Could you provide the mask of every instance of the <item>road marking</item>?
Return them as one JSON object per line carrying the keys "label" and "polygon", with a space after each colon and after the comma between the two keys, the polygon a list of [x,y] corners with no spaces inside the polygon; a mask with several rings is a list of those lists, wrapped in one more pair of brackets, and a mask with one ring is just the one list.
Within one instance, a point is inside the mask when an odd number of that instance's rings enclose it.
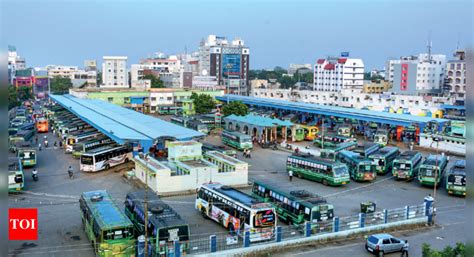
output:
{"label": "road marking", "polygon": [[380,180],[376,180],[376,181],[369,184],[360,186],[355,188],[349,189],[342,191],[327,195],[326,195],[322,197],[327,198],[334,197],[334,196],[346,193],[361,189],[367,188],[375,185],[385,181],[388,180],[395,178],[393,177],[388,177]]}

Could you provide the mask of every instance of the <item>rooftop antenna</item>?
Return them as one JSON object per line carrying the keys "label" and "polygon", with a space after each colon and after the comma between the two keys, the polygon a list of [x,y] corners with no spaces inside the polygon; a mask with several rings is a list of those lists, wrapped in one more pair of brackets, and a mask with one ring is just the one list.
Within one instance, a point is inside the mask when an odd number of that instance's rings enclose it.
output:
{"label": "rooftop antenna", "polygon": [[431,50],[432,46],[431,35],[431,31],[429,31],[427,46],[428,50],[428,59],[431,63]]}

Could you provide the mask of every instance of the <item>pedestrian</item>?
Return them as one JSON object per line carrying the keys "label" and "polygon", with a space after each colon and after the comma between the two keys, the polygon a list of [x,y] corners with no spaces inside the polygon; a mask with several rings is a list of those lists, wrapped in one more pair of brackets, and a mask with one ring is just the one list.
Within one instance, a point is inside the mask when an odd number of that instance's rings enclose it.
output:
{"label": "pedestrian", "polygon": [[41,152],[42,147],[40,142],[38,145],[39,152],[40,150]]}
{"label": "pedestrian", "polygon": [[292,182],[293,175],[293,171],[291,170],[290,169],[288,173],[289,177],[289,181]]}
{"label": "pedestrian", "polygon": [[408,252],[409,248],[408,240],[405,240],[405,243],[402,249],[402,253],[401,255],[402,257],[406,256],[407,257],[409,256]]}
{"label": "pedestrian", "polygon": [[247,158],[251,159],[251,152],[249,148],[247,151]]}
{"label": "pedestrian", "polygon": [[69,166],[68,170],[68,174],[70,179],[73,179],[73,176],[74,174],[71,166]]}
{"label": "pedestrian", "polygon": [[61,139],[59,142],[59,146],[61,149],[63,144]]}
{"label": "pedestrian", "polygon": [[35,143],[38,144],[38,136],[36,136],[35,139]]}
{"label": "pedestrian", "polygon": [[410,143],[410,151],[413,151],[414,145],[413,141],[411,142]]}

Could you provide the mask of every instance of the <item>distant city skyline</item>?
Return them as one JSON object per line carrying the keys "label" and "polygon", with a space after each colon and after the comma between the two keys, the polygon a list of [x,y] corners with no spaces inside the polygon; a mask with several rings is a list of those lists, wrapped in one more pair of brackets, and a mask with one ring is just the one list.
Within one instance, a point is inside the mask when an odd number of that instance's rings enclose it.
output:
{"label": "distant city skyline", "polygon": [[[376,68],[383,69],[386,60],[402,56],[427,52],[426,46],[429,36],[433,44],[432,53],[446,55],[450,59],[458,44],[461,49],[472,45],[472,1],[360,1],[356,2],[346,1],[260,1],[256,3],[249,1],[224,2],[216,1],[181,1],[177,3],[170,1],[103,1],[99,2],[85,1],[38,1],[28,0],[12,1],[3,1],[2,22],[6,43],[16,46],[18,53],[25,58],[28,67],[42,67],[48,65],[72,65],[82,67],[85,59],[95,59],[101,64],[102,56],[113,55],[128,56],[128,67],[155,52],[172,54],[197,51],[201,40],[211,34],[226,37],[231,40],[240,37],[250,49],[250,69],[272,68],[278,65],[287,68],[292,63],[307,63],[314,64],[317,59],[332,56],[338,56],[340,52],[350,52],[351,57],[363,59],[367,71]],[[17,15],[21,10],[21,18]]]}

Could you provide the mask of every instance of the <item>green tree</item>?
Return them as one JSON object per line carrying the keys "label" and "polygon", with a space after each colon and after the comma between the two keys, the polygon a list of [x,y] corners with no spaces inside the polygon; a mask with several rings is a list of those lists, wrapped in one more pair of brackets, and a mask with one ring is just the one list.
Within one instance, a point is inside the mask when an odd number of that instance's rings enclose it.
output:
{"label": "green tree", "polygon": [[163,88],[165,87],[163,81],[155,76],[151,74],[147,74],[143,76],[143,79],[152,81],[151,82],[151,88]]}
{"label": "green tree", "polygon": [[423,243],[422,248],[422,256],[425,257],[461,257],[466,256],[466,253],[465,244],[458,242],[457,244],[456,242],[456,247],[454,248],[450,246],[446,246],[443,250],[439,251],[434,249],[431,249],[431,247],[428,243]]}
{"label": "green tree", "polygon": [[8,109],[10,109],[12,108],[20,105],[20,101],[18,99],[17,91],[15,87],[16,86],[10,85],[8,88],[8,98],[9,100],[8,105]]}
{"label": "green tree", "polygon": [[364,80],[370,80],[371,78],[371,76],[370,72],[364,72]]}
{"label": "green tree", "polygon": [[32,89],[32,87],[26,86],[21,86],[17,88],[17,96],[18,100],[22,102],[23,101],[28,100],[33,98]]}
{"label": "green tree", "polygon": [[228,103],[230,104],[225,104],[223,107],[223,112],[224,116],[227,116],[232,114],[240,116],[244,116],[248,114],[249,111],[247,106],[241,102],[239,101],[236,101],[232,102]]}
{"label": "green tree", "polygon": [[287,89],[291,87],[296,83],[292,77],[288,76],[285,76],[281,77],[278,81],[281,85],[281,87]]}
{"label": "green tree", "polygon": [[102,73],[103,72],[99,71],[97,73],[97,85],[99,86],[101,85],[103,81],[102,80]]}
{"label": "green tree", "polygon": [[215,106],[215,102],[213,98],[209,95],[205,94],[197,94],[193,92],[191,96],[191,101],[192,99],[195,107],[195,109],[196,113],[201,114],[205,114],[210,113]]}
{"label": "green tree", "polygon": [[59,77],[55,77],[51,79],[50,85],[51,93],[60,95],[68,93],[70,88],[72,88],[72,83],[70,78]]}

